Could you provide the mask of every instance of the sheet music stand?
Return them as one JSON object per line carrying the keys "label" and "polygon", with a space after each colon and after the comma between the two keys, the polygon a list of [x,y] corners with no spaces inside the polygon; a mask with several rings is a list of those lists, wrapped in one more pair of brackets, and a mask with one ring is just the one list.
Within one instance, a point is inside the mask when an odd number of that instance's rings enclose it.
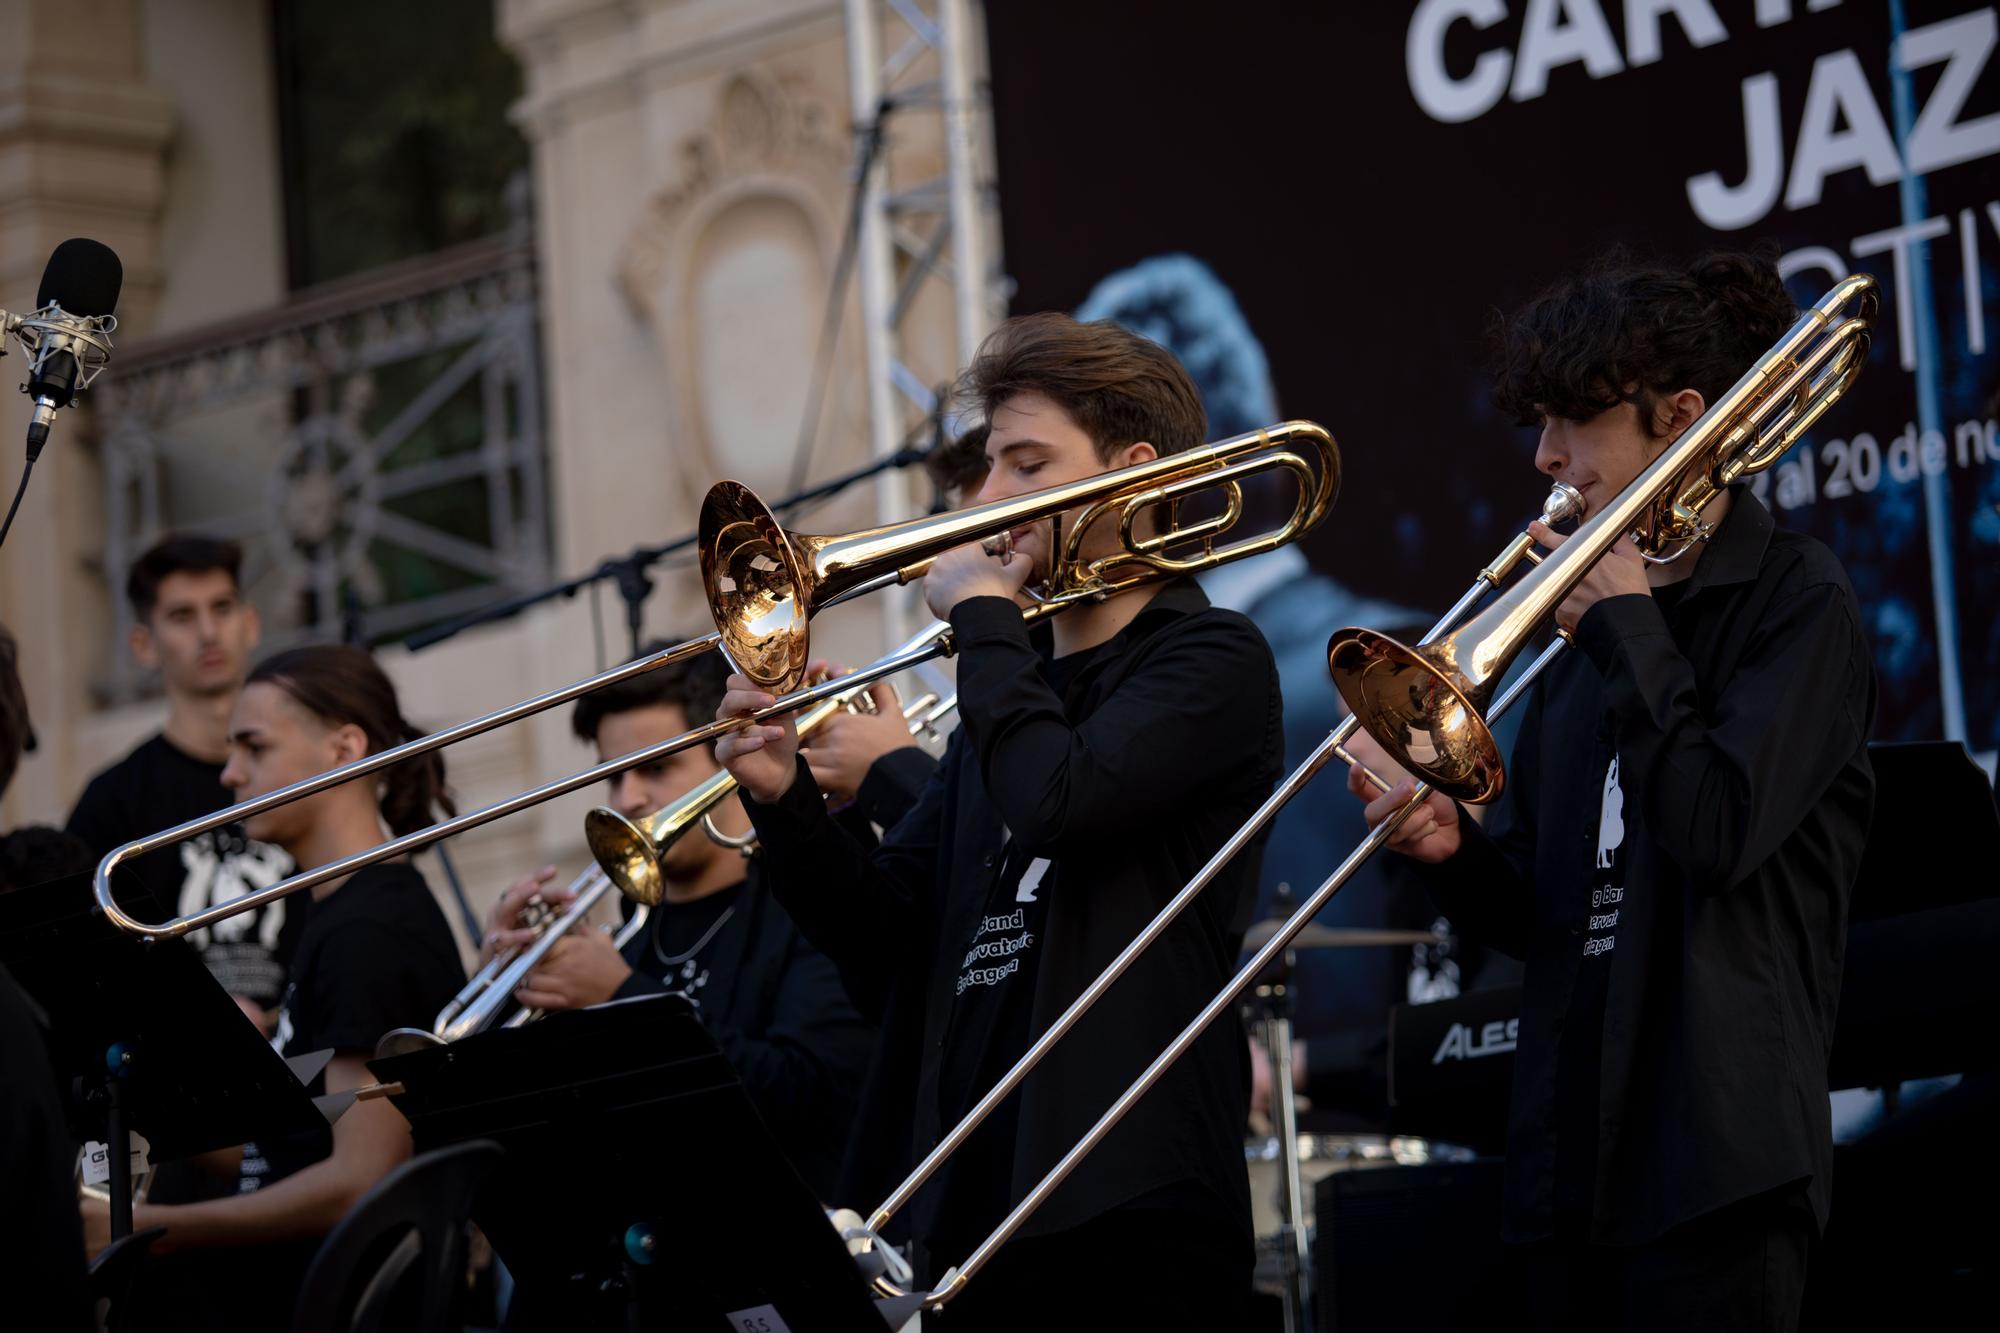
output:
{"label": "sheet music stand", "polygon": [[[91,874],[83,873],[0,892],[0,959],[48,1017],[52,1061],[71,1106],[73,1132],[109,1145],[113,1238],[131,1232],[130,1132],[145,1137],[152,1162],[172,1160],[266,1136],[313,1129],[326,1124],[298,1078],[182,940],[150,944],[118,931],[94,911]],[[164,914],[137,882],[123,878],[113,886],[118,902],[140,916],[156,919]]]}
{"label": "sheet music stand", "polygon": [[369,1062],[378,1079],[404,1086],[391,1099],[409,1120],[419,1151],[473,1138],[494,1139],[506,1148],[505,1166],[483,1185],[473,1216],[517,1279],[517,1297],[537,1314],[532,1326],[728,1329],[756,1333],[882,1333],[887,1326],[857,1268],[808,1187],[776,1147],[737,1078],[683,997],[667,994],[552,1015],[543,1021]]}

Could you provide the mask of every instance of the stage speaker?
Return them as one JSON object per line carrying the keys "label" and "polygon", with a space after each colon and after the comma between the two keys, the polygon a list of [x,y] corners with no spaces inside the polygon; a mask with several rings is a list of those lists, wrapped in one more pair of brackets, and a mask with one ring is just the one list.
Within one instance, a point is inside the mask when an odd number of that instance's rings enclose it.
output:
{"label": "stage speaker", "polygon": [[1524,1288],[1500,1241],[1502,1161],[1496,1157],[1465,1162],[1336,1172],[1320,1180],[1315,1190],[1317,1220],[1313,1259],[1319,1333],[1361,1333],[1387,1329],[1410,1333],[1479,1330],[1483,1333],[1526,1328]]}

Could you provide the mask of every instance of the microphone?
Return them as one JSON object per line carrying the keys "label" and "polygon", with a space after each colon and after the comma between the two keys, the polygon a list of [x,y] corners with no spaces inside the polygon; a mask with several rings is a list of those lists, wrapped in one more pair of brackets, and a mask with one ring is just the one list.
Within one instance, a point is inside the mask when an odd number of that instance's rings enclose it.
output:
{"label": "microphone", "polygon": [[122,263],[112,249],[90,238],[72,238],[57,247],[46,266],[33,313],[14,322],[13,331],[33,357],[24,390],[35,403],[26,439],[30,462],[40,455],[57,410],[76,403],[77,396],[108,363],[110,351],[109,335],[116,323],[113,313],[122,284]]}
{"label": "microphone", "polygon": [[45,268],[34,311],[24,316],[0,311],[0,356],[6,355],[8,334],[17,339],[30,357],[28,381],[20,387],[35,403],[27,433],[26,463],[12,501],[0,523],[0,545],[4,542],[24,495],[32,469],[46,443],[57,410],[71,405],[110,361],[110,334],[117,325],[113,313],[122,285],[122,263],[109,247],[88,238],[73,238],[58,245]]}

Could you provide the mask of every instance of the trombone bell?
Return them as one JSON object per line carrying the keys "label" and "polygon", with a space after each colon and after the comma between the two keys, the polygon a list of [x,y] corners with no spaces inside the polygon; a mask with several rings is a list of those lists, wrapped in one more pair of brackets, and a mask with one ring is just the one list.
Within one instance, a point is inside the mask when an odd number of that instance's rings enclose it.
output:
{"label": "trombone bell", "polygon": [[1482,804],[1499,797],[1504,785],[1504,766],[1498,747],[1483,717],[1497,677],[1475,686],[1450,664],[1456,644],[1448,638],[1433,646],[1411,648],[1382,633],[1365,629],[1347,629],[1334,634],[1328,649],[1329,671],[1361,728],[1382,742],[1402,764],[1441,791],[1467,804]]}
{"label": "trombone bell", "polygon": [[801,679],[807,664],[810,603],[809,567],[800,560],[791,539],[770,510],[749,488],[731,480],[713,485],[702,506],[698,530],[699,562],[725,652],[736,669],[760,684]]}

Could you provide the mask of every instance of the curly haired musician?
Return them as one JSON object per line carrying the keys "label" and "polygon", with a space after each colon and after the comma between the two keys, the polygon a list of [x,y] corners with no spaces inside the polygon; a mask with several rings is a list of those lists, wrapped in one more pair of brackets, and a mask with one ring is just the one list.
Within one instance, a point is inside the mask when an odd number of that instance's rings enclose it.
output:
{"label": "curly haired musician", "polygon": [[[1874,781],[1865,749],[1876,691],[1854,594],[1837,560],[1816,540],[1780,529],[1748,488],[1738,485],[1710,507],[1713,536],[1670,564],[1646,564],[1627,537],[1602,558],[1557,613],[1576,640],[1529,696],[1501,805],[1483,830],[1436,794],[1392,840],[1460,928],[1527,963],[1510,1118],[1504,1234],[1525,1249],[1537,1325],[1565,1329],[1794,1329],[1809,1255],[1827,1216],[1831,1151],[1827,1069],[1851,889],[1871,816]],[[1682,271],[1607,263],[1546,293],[1505,325],[1498,403],[1541,431],[1537,468],[1581,490],[1590,516],[1600,511],[1774,343],[1795,319],[1791,300],[1768,262],[1718,255]],[[1410,796],[1408,782],[1379,798],[1357,771],[1349,782],[1376,823]],[[1552,548],[1564,539],[1541,526],[1537,538]],[[1364,737],[1355,749],[1386,763]]]}
{"label": "curly haired musician", "polygon": [[[835,827],[789,723],[751,728],[719,743],[765,846],[773,886],[806,933],[838,963],[857,1001],[884,1014],[885,1044],[860,1119],[879,1156],[850,1181],[869,1203],[968,1109],[1269,792],[1282,751],[1279,689],[1268,647],[1245,617],[1212,608],[1190,578],[1152,585],[1027,628],[1016,598],[1050,569],[1050,524],[1019,528],[1005,560],[971,545],[940,556],[925,581],[926,600],[957,634],[962,724],[914,808],[870,855]],[[1241,1146],[1247,1073],[1240,1025],[1216,1023],[948,1308],[952,1329],[1015,1328],[1054,1314],[1071,1326],[1116,1315],[1118,1327],[1238,1327],[1250,1280],[1250,1220]],[[1231,973],[1257,876],[1257,857],[1241,856],[1081,1022],[913,1203],[909,1219],[928,1281],[963,1259]],[[1121,328],[1044,314],[1013,320],[991,335],[966,377],[988,417],[990,471],[976,499],[988,503],[1198,445],[1207,427],[1195,386],[1169,352]],[[771,698],[734,676],[719,717],[766,705]],[[1110,553],[1116,533],[1093,527],[1088,554]]]}

